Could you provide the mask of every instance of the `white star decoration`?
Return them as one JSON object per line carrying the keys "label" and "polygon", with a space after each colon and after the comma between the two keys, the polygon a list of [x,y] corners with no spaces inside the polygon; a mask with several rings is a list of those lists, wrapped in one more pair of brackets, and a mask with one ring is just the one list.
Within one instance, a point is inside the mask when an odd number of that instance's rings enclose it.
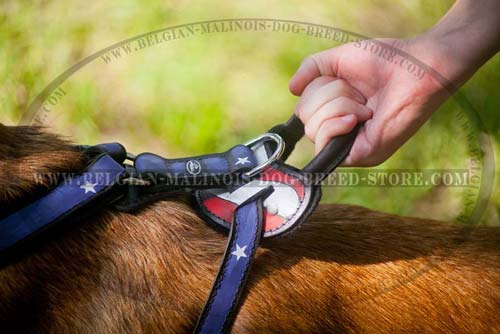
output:
{"label": "white star decoration", "polygon": [[247,163],[252,163],[247,159],[249,159],[248,156],[246,157],[240,158],[236,158],[238,159],[236,163],[235,164],[235,165],[239,165],[239,164],[243,165]]}
{"label": "white star decoration", "polygon": [[95,189],[94,189],[97,184],[98,183],[93,184],[88,181],[85,181],[85,184],[81,186],[80,185],[80,190],[81,189],[85,190],[85,194],[87,194],[89,192],[96,193]]}
{"label": "white star decoration", "polygon": [[240,247],[237,243],[236,246],[236,250],[231,253],[232,255],[237,257],[237,261],[242,257],[246,258],[247,256],[245,252],[247,246]]}

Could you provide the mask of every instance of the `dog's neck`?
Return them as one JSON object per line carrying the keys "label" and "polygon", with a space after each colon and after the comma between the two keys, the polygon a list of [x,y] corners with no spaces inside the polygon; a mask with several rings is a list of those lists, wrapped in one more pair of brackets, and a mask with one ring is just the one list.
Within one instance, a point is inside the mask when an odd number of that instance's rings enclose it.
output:
{"label": "dog's neck", "polygon": [[57,136],[44,132],[42,128],[29,126],[11,127],[0,124],[0,204],[9,205],[20,200],[38,190],[51,188],[50,179],[42,176],[60,172],[74,172],[82,169],[83,163],[80,152],[76,150],[66,141]]}

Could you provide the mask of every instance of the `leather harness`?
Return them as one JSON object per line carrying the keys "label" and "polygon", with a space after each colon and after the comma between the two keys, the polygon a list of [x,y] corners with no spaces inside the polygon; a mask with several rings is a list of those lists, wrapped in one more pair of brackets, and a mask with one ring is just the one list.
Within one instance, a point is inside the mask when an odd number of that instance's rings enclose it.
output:
{"label": "leather harness", "polygon": [[88,160],[88,165],[82,172],[63,180],[46,194],[20,209],[0,216],[0,256],[7,256],[40,235],[52,226],[99,205],[113,206],[117,209],[132,212],[173,192],[187,192],[192,194],[196,208],[207,224],[230,233],[220,268],[206,303],[193,333],[229,333],[237,313],[241,298],[260,239],[282,236],[294,230],[313,212],[321,197],[321,181],[338,166],[347,155],[357,134],[358,127],[349,134],[332,139],[327,145],[310,163],[300,170],[284,162],[293,150],[295,145],[304,135],[304,126],[294,115],[285,123],[275,126],[267,133],[243,145],[238,145],[223,153],[176,159],[166,159],[152,153],[143,153],[137,156],[129,155],[123,146],[117,143],[103,144],[92,146],[79,146]]}

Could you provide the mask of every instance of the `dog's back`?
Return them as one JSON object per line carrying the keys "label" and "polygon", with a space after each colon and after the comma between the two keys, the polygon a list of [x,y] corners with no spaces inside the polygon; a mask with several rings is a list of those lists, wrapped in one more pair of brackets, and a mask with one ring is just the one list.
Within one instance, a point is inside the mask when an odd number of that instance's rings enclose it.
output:
{"label": "dog's back", "polygon": [[[432,221],[398,217],[353,206],[329,205],[319,207],[309,221],[295,233],[286,238],[264,242],[254,263],[244,302],[234,325],[233,333],[276,332],[326,333],[489,333],[500,332],[500,230],[491,228],[472,228]],[[105,210],[79,222],[66,222],[67,227],[50,234],[30,253],[0,269],[0,327],[14,333],[125,333],[190,333],[209,293],[227,238],[206,226],[185,202],[178,200],[168,200],[156,203],[134,215]],[[0,200],[3,205],[18,202],[35,187],[29,181],[29,171],[44,169],[59,171],[78,168],[79,155],[57,139],[32,131],[0,127],[0,139],[5,139],[6,133],[14,143],[25,140],[25,145],[19,145],[15,155],[0,143],[0,185]]]}

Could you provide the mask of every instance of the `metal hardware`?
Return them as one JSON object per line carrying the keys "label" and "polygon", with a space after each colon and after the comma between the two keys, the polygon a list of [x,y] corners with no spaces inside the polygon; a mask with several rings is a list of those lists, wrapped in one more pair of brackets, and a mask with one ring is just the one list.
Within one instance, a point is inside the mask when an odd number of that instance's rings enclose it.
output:
{"label": "metal hardware", "polygon": [[272,155],[265,161],[246,173],[242,174],[242,177],[247,180],[259,173],[265,168],[281,157],[285,149],[285,143],[281,136],[277,134],[273,133],[267,133],[255,138],[244,144],[246,146],[250,147],[258,145],[258,144],[263,145],[267,141],[274,141],[276,144],[276,148]]}

